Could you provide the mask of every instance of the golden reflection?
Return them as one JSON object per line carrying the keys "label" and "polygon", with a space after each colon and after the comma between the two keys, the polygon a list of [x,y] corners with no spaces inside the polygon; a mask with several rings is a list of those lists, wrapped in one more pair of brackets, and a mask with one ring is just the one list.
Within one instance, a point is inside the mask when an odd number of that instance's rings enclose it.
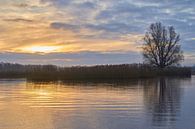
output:
{"label": "golden reflection", "polygon": [[[76,83],[60,83],[62,82],[50,83],[51,82],[42,83],[26,82],[28,83],[15,87],[15,88],[11,94],[14,99],[9,99],[9,101],[5,103],[4,108],[13,114],[17,117],[24,117],[23,114],[26,114],[24,122],[24,127],[29,127],[29,129],[33,129],[34,128],[39,129],[31,124],[31,120],[36,119],[35,122],[41,124],[40,129],[43,127],[43,126],[48,127],[48,129],[56,128],[57,126],[62,124],[67,125],[71,129],[73,125],[68,119],[75,116],[91,123],[90,125],[99,124],[99,120],[101,117],[98,112],[116,111],[125,112],[130,110],[136,113],[143,109],[142,108],[143,95],[141,91],[138,95],[139,90],[136,88],[128,89],[123,85],[120,87],[115,87],[108,84],[100,83],[96,84]],[[2,121],[9,123],[11,119],[11,126],[16,127],[12,124],[18,123],[23,120],[19,119],[15,121],[11,118],[11,114],[8,114],[7,119]],[[62,123],[58,123],[59,119],[62,119]],[[54,125],[51,121],[52,121],[58,122]],[[8,105],[9,103],[9,107],[14,107],[7,109]],[[5,87],[6,91],[9,87]],[[8,129],[16,129],[11,127]]]}
{"label": "golden reflection", "polygon": [[[87,121],[91,123],[90,125],[99,125],[98,121],[101,117],[97,111],[118,111],[123,112],[130,110],[136,113],[142,110],[143,94],[141,91],[138,95],[139,90],[135,88],[129,89],[124,89],[120,87],[114,87],[103,83],[90,85],[83,83],[79,83],[73,84],[57,82],[55,83],[40,83],[28,82],[21,85],[14,86],[14,82],[13,87],[1,86],[2,94],[5,93],[4,90],[7,91],[5,95],[6,97],[4,101],[2,101],[2,109],[4,113],[2,113],[0,108],[0,116],[1,114],[0,122],[2,122],[9,125],[9,129],[15,129],[16,127],[22,129],[41,129],[45,128],[52,129],[64,125],[71,129],[75,125],[68,119],[75,116],[82,120]],[[17,125],[18,123],[22,123],[21,125]],[[1,97],[1,90],[0,95]]]}
{"label": "golden reflection", "polygon": [[[127,92],[127,94],[131,94],[133,95],[127,97],[124,93],[126,91],[119,89],[109,89],[110,87],[107,88],[103,86],[104,87],[95,87],[97,86],[88,87],[82,86],[79,84],[74,85],[70,84],[52,83],[38,84],[40,83],[27,83],[27,89],[20,92],[24,95],[29,97],[20,101],[23,105],[28,105],[29,107],[44,108],[56,108],[53,110],[75,110],[79,109],[82,110],[86,110],[85,108],[92,110],[94,109],[105,110],[112,110],[114,106],[118,110],[127,110],[129,105],[127,104],[137,104],[142,102],[142,94],[139,96],[134,95],[136,94],[137,89],[131,89],[133,90]],[[130,107],[135,109],[136,110],[142,107],[137,106],[139,107]],[[122,101],[121,104],[120,103],[113,103],[114,101],[118,101],[118,102]],[[122,108],[119,106],[125,106]]]}

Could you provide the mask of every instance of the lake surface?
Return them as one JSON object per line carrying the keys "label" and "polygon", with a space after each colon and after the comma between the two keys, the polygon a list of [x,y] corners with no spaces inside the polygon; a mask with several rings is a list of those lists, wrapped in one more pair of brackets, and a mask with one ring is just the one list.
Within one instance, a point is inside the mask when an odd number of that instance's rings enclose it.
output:
{"label": "lake surface", "polygon": [[116,81],[76,82],[37,82],[27,81],[24,79],[0,79],[0,129],[195,129],[195,78],[193,75],[192,78],[165,78],[140,80]]}

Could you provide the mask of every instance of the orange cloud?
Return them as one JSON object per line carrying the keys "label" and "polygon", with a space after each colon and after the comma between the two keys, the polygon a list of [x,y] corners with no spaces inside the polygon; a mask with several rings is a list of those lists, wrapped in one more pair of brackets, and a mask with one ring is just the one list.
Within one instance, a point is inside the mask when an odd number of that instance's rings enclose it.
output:
{"label": "orange cloud", "polygon": [[[8,52],[31,53],[36,53],[40,52],[44,53],[61,52],[68,52],[91,51],[105,52],[108,51],[136,51],[140,50],[137,48],[138,44],[136,43],[142,39],[142,34],[129,34],[121,36],[117,39],[113,36],[113,38],[105,39],[97,36],[99,35],[103,35],[107,32],[100,30],[91,30],[87,28],[83,27],[78,32],[70,30],[72,28],[56,29],[50,26],[54,19],[65,22],[70,22],[70,20],[74,20],[74,17],[71,18],[70,14],[67,14],[68,19],[64,16],[66,13],[62,16],[60,12],[54,8],[46,4],[41,4],[38,0],[34,1],[22,0],[21,3],[13,2],[11,1],[4,4],[4,8],[1,4],[0,15],[2,19],[0,22],[0,52]],[[110,34],[114,35],[112,31]],[[6,13],[2,12],[6,10]],[[94,22],[92,19],[90,22]],[[91,37],[97,37],[95,38],[89,38]]]}

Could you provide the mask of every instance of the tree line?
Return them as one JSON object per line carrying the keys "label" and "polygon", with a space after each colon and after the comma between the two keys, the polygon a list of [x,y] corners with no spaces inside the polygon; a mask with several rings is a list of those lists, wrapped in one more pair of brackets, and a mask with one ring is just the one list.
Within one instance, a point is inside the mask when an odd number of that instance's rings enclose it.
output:
{"label": "tree line", "polygon": [[45,79],[52,80],[59,80],[86,79],[120,79],[141,78],[145,78],[161,76],[191,76],[191,68],[187,67],[175,67],[175,66],[162,69],[157,68],[150,65],[144,64],[130,64],[112,65],[108,65],[86,66],[64,67],[60,67],[53,65],[23,65],[17,64],[1,63],[0,66],[0,78],[23,78],[39,80]]}

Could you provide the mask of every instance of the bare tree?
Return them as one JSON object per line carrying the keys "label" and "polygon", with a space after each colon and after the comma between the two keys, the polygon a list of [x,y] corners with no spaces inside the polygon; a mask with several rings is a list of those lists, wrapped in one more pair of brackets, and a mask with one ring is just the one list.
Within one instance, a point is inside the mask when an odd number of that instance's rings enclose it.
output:
{"label": "bare tree", "polygon": [[167,27],[163,26],[160,22],[158,23],[154,23],[150,25],[149,29],[146,33],[144,39],[143,49],[143,53],[144,61],[154,66],[156,66],[160,68],[164,68],[169,66],[178,65],[184,58],[182,50],[181,52],[181,47],[179,43],[180,39],[180,35],[176,33],[174,28],[173,26]]}

